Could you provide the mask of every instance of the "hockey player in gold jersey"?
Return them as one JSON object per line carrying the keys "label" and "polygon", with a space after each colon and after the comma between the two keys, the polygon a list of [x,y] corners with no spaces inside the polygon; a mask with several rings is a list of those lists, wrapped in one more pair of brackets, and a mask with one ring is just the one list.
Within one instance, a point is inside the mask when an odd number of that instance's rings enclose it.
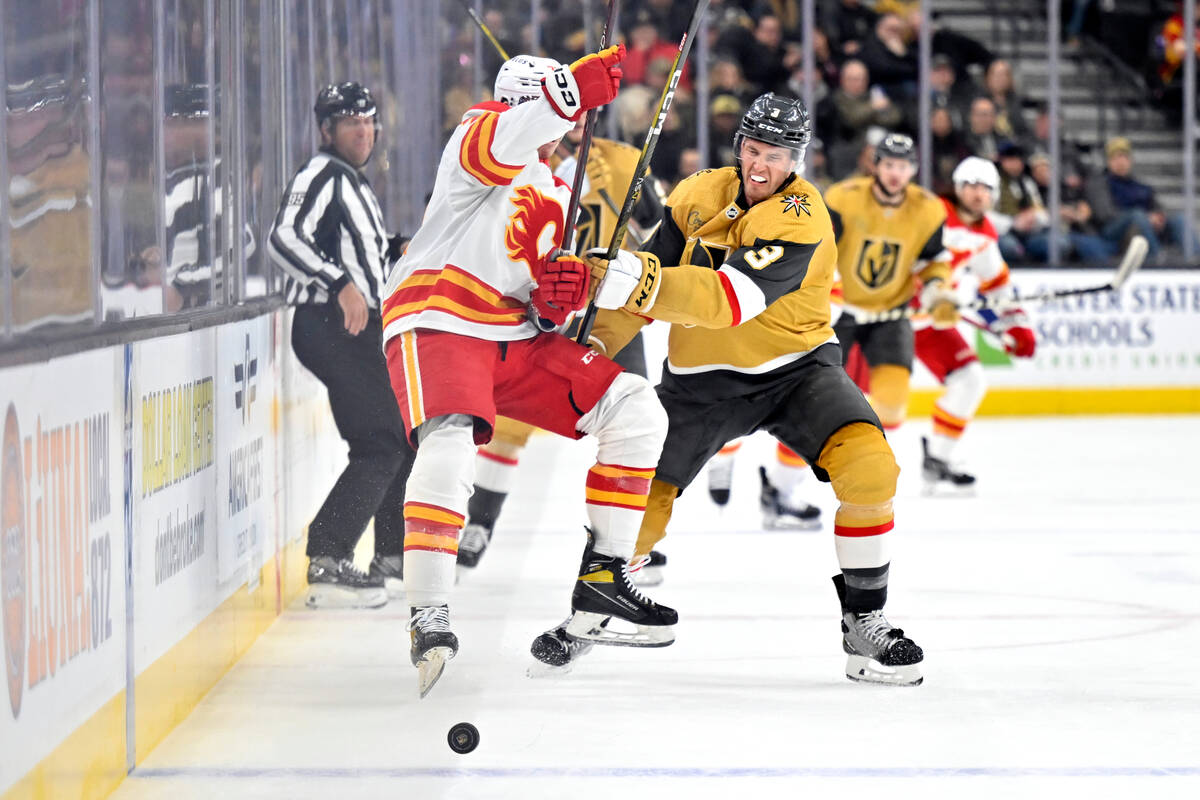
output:
{"label": "hockey player in gold jersey", "polygon": [[959,318],[956,300],[947,283],[951,271],[950,254],[943,249],[942,233],[947,211],[938,197],[911,183],[916,169],[916,154],[912,138],[896,133],[887,135],[875,149],[876,175],[848,179],[829,187],[825,195],[837,238],[838,266],[845,303],[844,312],[834,327],[846,361],[857,342],[870,369],[869,395],[885,429],[895,429],[905,420],[913,358],[914,334],[908,318],[859,325],[854,312],[882,312],[909,305],[919,291],[921,305],[929,310],[934,327],[954,327]]}
{"label": "hockey player in gold jersey", "polygon": [[[830,324],[830,295],[837,259],[833,223],[816,188],[795,173],[810,137],[809,115],[802,102],[766,94],[757,99],[743,118],[734,141],[738,167],[703,170],[682,181],[668,198],[662,224],[651,242],[638,253],[621,252],[613,261],[588,255],[598,281],[595,302],[600,309],[590,342],[601,353],[614,354],[650,319],[671,322],[667,364],[657,391],[670,420],[635,553],[645,555],[664,535],[675,497],[691,483],[708,459],[729,441],[762,428],[811,463],[820,478],[830,481],[840,502],[833,536],[842,573],[833,578],[842,608],[843,646],[849,657],[846,675],[855,680],[910,685],[920,683],[921,649],[883,617],[889,567],[886,544],[893,523],[892,502],[899,470],[873,410],[841,367],[841,354]],[[563,657],[572,643],[565,632],[552,630],[535,640],[534,655],[544,662]]]}
{"label": "hockey player in gold jersey", "polygon": [[[474,490],[469,501],[467,523],[460,535],[457,562],[460,577],[477,567],[491,540],[495,524],[516,478],[520,457],[535,427],[503,416],[497,418],[493,439],[478,450]],[[639,150],[620,142],[594,136],[589,150],[576,230],[576,253],[607,244],[616,226],[618,212],[609,205],[621,202],[631,181],[639,156]],[[636,205],[630,230],[636,235],[627,235],[623,246],[631,249],[649,236],[661,218],[662,202],[656,179],[649,175]],[[582,117],[565,136],[549,162],[556,175],[569,184],[577,167],[575,159],[585,123]],[[640,333],[614,360],[629,373],[647,377],[644,349]],[[660,584],[665,556],[655,551],[648,563],[631,575],[634,582],[642,586]]]}

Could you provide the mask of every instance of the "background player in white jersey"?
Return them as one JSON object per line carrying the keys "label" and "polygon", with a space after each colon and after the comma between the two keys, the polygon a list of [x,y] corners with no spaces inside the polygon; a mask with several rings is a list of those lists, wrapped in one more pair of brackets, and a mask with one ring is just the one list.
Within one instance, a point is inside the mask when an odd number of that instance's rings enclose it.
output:
{"label": "background player in white jersey", "polygon": [[[551,172],[546,159],[585,110],[610,102],[617,92],[624,49],[618,45],[564,67],[549,59],[521,55],[504,63],[496,80],[496,100],[470,108],[443,151],[432,195],[421,226],[389,277],[384,308],[384,335],[388,366],[408,437],[417,449],[405,501],[405,586],[410,607],[411,657],[423,696],[443,672],[444,662],[457,652],[458,640],[450,630],[448,600],[454,583],[456,555],[473,482],[476,446],[489,440],[498,413],[575,439],[590,433],[598,438],[597,462],[587,474],[586,506],[591,525],[572,599],[568,628],[579,638],[638,646],[663,646],[673,641],[674,610],[655,604],[631,586],[627,570],[666,428],[665,414],[646,380],[623,372],[611,360],[550,330],[586,303],[589,275],[580,259],[555,252],[560,247],[570,189]],[[626,640],[604,627],[613,615],[637,624],[641,633]]]}
{"label": "background player in white jersey", "polygon": [[[913,318],[915,355],[947,389],[937,401],[932,416],[933,434],[923,440],[923,477],[930,491],[938,486],[963,488],[975,484],[974,475],[950,468],[950,458],[956,445],[979,406],[987,389],[978,355],[956,327],[935,328],[926,316]],[[952,283],[959,284],[969,272],[980,295],[996,300],[1010,292],[1008,268],[999,250],[997,233],[986,215],[994,203],[1000,182],[996,168],[990,161],[974,156],[964,159],[953,172],[954,198],[943,198],[947,216],[942,235],[943,246],[951,254]],[[981,315],[985,326],[1002,339],[1008,352],[1019,357],[1031,357],[1035,352],[1036,339],[1021,308],[1011,307],[998,314],[985,310]]]}

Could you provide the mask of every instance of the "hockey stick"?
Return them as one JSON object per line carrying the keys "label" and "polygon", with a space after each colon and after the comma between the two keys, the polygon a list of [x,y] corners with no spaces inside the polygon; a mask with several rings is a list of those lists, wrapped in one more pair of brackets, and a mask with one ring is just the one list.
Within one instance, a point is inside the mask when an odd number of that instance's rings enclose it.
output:
{"label": "hockey stick", "polygon": [[[581,200],[582,184],[586,171],[585,167],[598,114],[598,107],[587,110],[582,136],[576,152],[576,164],[571,189],[571,193],[566,214],[562,239],[564,249],[569,248],[573,239],[575,222]],[[608,46],[615,24],[618,0],[609,0],[607,13],[599,48],[602,52]]]}
{"label": "hockey stick", "polygon": [[[620,212],[614,201],[609,193],[606,189],[602,188],[598,190],[599,195],[613,214],[619,216]],[[631,238],[635,248],[639,248],[644,244],[644,240],[634,231],[632,227],[627,227],[627,238]]]}
{"label": "hockey stick", "polygon": [[498,40],[479,16],[472,5],[470,0],[460,0],[460,3],[484,35],[491,43],[504,61],[508,61],[510,57]]}
{"label": "hockey stick", "polygon": [[[1006,297],[993,299],[981,297],[959,306],[961,310],[977,311],[986,309],[994,310],[1074,296],[1113,291],[1119,291],[1137,269],[1144,263],[1148,250],[1148,241],[1140,235],[1132,238],[1117,268],[1109,282],[1100,286],[1045,291],[1023,296]],[[909,318],[922,310],[906,306],[881,312],[858,311],[847,304],[846,311],[853,314],[860,325]]]}
{"label": "hockey stick", "polygon": [[[690,50],[701,20],[709,4],[709,0],[697,0],[688,29],[680,40],[677,53],[671,69],[671,76],[664,87],[654,120],[648,130],[637,162],[618,217],[617,223],[604,257],[610,261],[615,258],[620,244],[623,240],[635,205],[639,197],[648,169],[649,162],[660,135],[688,54]],[[586,344],[598,309],[593,301],[588,306],[575,341],[581,344]]]}

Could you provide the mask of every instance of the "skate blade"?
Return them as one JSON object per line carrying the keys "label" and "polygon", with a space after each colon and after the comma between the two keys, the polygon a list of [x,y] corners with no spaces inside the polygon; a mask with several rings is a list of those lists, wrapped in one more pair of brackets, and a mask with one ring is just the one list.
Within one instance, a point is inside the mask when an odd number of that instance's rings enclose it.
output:
{"label": "skate blade", "polygon": [[418,673],[418,688],[422,699],[426,697],[440,678],[444,670],[446,661],[454,656],[450,647],[435,647],[427,651],[417,665]]}
{"label": "skate blade", "polygon": [[900,686],[919,686],[923,681],[923,677],[920,672],[919,664],[896,666],[885,666],[867,656],[849,655],[847,660],[846,675],[849,679],[858,682]]}
{"label": "skate blade", "polygon": [[386,588],[352,589],[331,584],[310,584],[306,592],[305,603],[308,608],[317,609],[335,609],[378,608],[387,605],[389,594]]}
{"label": "skate blade", "polygon": [[673,626],[658,626],[636,625],[636,632],[630,632],[614,630],[610,625],[601,625],[603,621],[611,618],[601,614],[580,611],[575,613],[568,624],[566,634],[577,641],[584,641],[606,646],[620,646],[654,648],[667,646],[676,641]]}

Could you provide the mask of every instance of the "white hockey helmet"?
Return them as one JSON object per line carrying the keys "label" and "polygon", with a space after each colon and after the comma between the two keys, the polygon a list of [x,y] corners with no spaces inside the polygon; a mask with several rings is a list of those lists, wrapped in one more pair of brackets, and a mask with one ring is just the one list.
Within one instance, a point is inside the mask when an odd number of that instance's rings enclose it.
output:
{"label": "white hockey helmet", "polygon": [[952,174],[952,181],[956,191],[962,186],[972,184],[978,184],[987,186],[993,194],[997,193],[999,188],[999,176],[995,165],[989,160],[976,156],[969,156],[957,165]]}
{"label": "white hockey helmet", "polygon": [[561,66],[559,62],[550,58],[527,55],[518,55],[505,62],[501,67],[497,75],[494,86],[494,99],[512,107],[529,100],[534,100],[542,95],[541,83],[542,78]]}

